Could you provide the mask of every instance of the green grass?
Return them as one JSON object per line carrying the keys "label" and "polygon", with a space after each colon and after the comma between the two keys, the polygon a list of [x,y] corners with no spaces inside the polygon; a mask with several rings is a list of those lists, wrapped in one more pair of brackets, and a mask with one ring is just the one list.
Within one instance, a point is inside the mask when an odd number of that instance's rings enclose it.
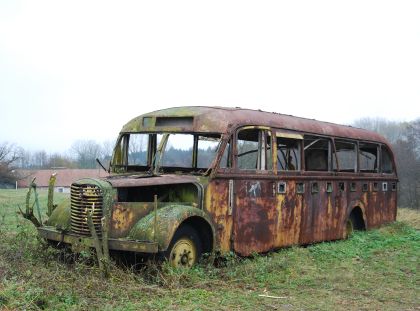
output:
{"label": "green grass", "polygon": [[[206,264],[202,264],[188,271],[175,270],[165,265],[159,267],[152,263],[135,272],[113,265],[110,278],[105,281],[86,253],[73,263],[64,263],[60,251],[49,248],[41,241],[37,239],[36,232],[31,224],[16,214],[18,204],[24,205],[25,191],[0,190],[0,309],[23,309],[78,310],[82,309],[127,310],[271,310],[414,310],[419,307],[420,280],[418,274],[420,253],[419,212],[403,209],[399,210],[398,217],[403,220],[373,231],[356,233],[349,240],[318,244],[306,247],[293,247],[265,255],[257,255],[250,258],[239,258],[234,255],[226,256],[221,267]],[[46,192],[39,192],[42,205],[46,205]],[[278,298],[262,297],[258,295],[270,295]],[[64,199],[66,195],[61,195],[56,201]]]}

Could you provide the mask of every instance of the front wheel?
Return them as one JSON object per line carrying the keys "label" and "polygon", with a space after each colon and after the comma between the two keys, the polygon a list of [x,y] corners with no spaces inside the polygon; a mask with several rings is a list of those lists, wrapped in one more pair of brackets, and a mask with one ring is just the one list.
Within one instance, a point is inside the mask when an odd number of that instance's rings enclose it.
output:
{"label": "front wheel", "polygon": [[173,267],[179,267],[190,268],[197,263],[201,256],[202,252],[202,248],[201,241],[195,229],[187,225],[183,225],[176,231],[167,251],[165,252],[165,256],[169,263]]}

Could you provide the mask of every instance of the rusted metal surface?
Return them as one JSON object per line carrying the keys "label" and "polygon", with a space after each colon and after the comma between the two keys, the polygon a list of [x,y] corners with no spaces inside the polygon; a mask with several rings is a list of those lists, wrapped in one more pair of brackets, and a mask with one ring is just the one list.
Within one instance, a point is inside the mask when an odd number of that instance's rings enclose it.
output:
{"label": "rusted metal surface", "polygon": [[112,212],[111,225],[110,236],[113,238],[119,238],[126,237],[133,226],[142,218],[148,214],[153,210],[153,204],[150,202],[117,202],[113,207]]}
{"label": "rusted metal surface", "polygon": [[[110,232],[110,248],[147,252],[165,251],[178,228],[186,223],[195,229],[202,239],[208,239],[208,249],[224,252],[234,251],[245,256],[255,252],[264,252],[286,246],[346,238],[346,226],[350,213],[357,212],[363,227],[369,229],[395,220],[397,200],[396,184],[398,180],[396,172],[388,173],[372,172],[368,173],[340,171],[338,163],[332,156],[335,149],[334,138],[351,140],[354,146],[358,145],[358,140],[376,144],[379,151],[384,146],[390,147],[385,139],[376,133],[355,128],[285,115],[237,108],[197,107],[183,107],[156,111],[137,117],[124,126],[121,133],[216,133],[222,136],[221,148],[207,174],[181,172],[161,173],[151,170],[140,172],[126,170],[124,175],[113,175],[94,182],[89,179],[78,181],[76,185],[94,185],[113,194],[102,207],[111,209]],[[242,128],[266,130],[266,139],[273,137],[271,145],[277,144],[274,138],[303,140],[305,136],[317,135],[329,141],[328,171],[306,171],[303,148],[301,149],[299,170],[282,170],[278,168],[277,148],[268,151],[268,157],[272,158],[271,168],[258,170],[242,170],[238,168],[237,131]],[[70,214],[68,206],[56,208],[48,224],[59,230],[51,233],[44,230],[42,234],[52,239],[63,239],[69,243],[76,243],[75,236],[60,232],[60,228],[68,228]],[[224,149],[228,144],[229,139],[231,149],[231,165],[225,168],[219,167]],[[101,204],[96,198],[90,198],[89,190],[83,193],[85,200]],[[72,198],[72,211],[77,209],[80,197]],[[72,233],[85,234],[77,228]],[[74,216],[77,221],[84,217],[80,215]],[[334,172],[334,161],[337,167]]]}
{"label": "rusted metal surface", "polygon": [[233,221],[232,212],[229,211],[229,180],[218,179],[211,182],[206,189],[205,202],[205,207],[213,222],[216,230],[216,243],[218,250],[225,251],[229,251],[231,248],[231,237]]}
{"label": "rusted metal surface", "polygon": [[[382,224],[395,221],[397,191],[372,191],[373,183],[380,179],[364,181],[345,178],[327,179],[318,180],[303,176],[286,179],[279,176],[275,179],[276,193],[273,197],[273,179],[258,179],[258,176],[247,176],[247,179],[238,178],[234,179],[236,195],[233,217],[232,246],[235,251],[242,255],[249,255],[253,252],[263,252],[291,245],[308,244],[323,241],[341,239],[345,237],[345,224],[350,213],[354,208],[358,207],[362,210],[364,223],[367,229],[375,228]],[[342,191],[339,188],[339,183],[344,183],[346,189],[350,189],[350,184],[354,182],[356,186],[355,191],[346,190]],[[285,193],[278,193],[278,183],[285,183]],[[229,231],[223,231],[220,235],[224,241],[229,240]],[[304,184],[304,192],[298,194],[296,190],[297,184]],[[315,182],[318,186],[318,192],[312,192],[311,188]],[[368,183],[368,191],[362,192],[363,183]],[[387,181],[382,179],[381,183],[395,183],[395,178]],[[327,192],[327,183],[329,183],[331,192]],[[227,244],[220,243],[222,251]],[[215,198],[220,197],[216,194],[211,195]],[[213,211],[213,218],[218,214]],[[234,178],[231,174],[230,178]]]}
{"label": "rusted metal surface", "polygon": [[[58,242],[72,245],[72,247],[82,249],[86,248],[93,247],[93,241],[91,237],[81,237],[77,235],[73,234],[63,234],[63,232],[53,227],[47,227],[46,226],[38,228],[38,232],[42,238]],[[114,239],[110,238],[108,242],[109,242],[109,248],[115,250],[129,251],[143,253],[158,253],[158,244],[153,242],[145,241],[140,241],[121,239]]]}
{"label": "rusted metal surface", "polygon": [[[137,132],[145,131],[146,132],[161,130],[167,132],[197,132],[226,133],[231,125],[239,126],[254,125],[271,127],[315,134],[366,140],[387,143],[385,139],[380,135],[376,133],[362,129],[325,122],[276,113],[237,108],[194,106],[196,107],[180,107],[161,110],[145,114],[135,118],[126,124],[121,131],[122,133]],[[172,127],[163,127],[155,126],[155,120],[159,117],[194,117],[192,125]],[[151,118],[151,122],[147,124],[142,123],[145,117]]]}
{"label": "rusted metal surface", "polygon": [[143,175],[141,179],[137,176],[131,176],[117,177],[106,179],[112,186],[116,188],[125,187],[143,187],[157,185],[167,185],[180,184],[193,183],[199,181],[198,177],[186,175],[182,176],[170,174],[160,176],[148,176],[148,178]]}
{"label": "rusted metal surface", "polygon": [[[207,213],[189,204],[179,204],[181,203],[173,204],[169,203],[164,205],[157,210],[156,219],[154,214],[155,213],[150,213],[135,224],[129,232],[128,237],[133,240],[148,241],[156,241],[159,246],[159,250],[165,251],[169,245],[174,234],[181,224],[186,221],[197,218],[201,219],[210,226],[210,237],[214,237],[214,229],[211,224],[212,222]],[[157,228],[155,231],[155,225]],[[155,218],[156,220],[156,225],[155,224]]]}

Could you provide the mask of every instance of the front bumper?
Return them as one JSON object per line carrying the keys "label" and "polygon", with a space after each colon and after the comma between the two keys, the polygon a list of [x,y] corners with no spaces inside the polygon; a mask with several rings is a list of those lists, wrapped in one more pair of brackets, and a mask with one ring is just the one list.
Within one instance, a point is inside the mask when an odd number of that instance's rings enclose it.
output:
{"label": "front bumper", "polygon": [[[54,227],[49,227],[45,226],[38,228],[38,232],[41,237],[50,240],[72,245],[81,245],[89,247],[94,247],[93,239],[91,237],[87,237],[74,235],[70,233],[64,233],[55,229]],[[108,240],[109,249],[114,250],[129,251],[141,253],[158,253],[158,243],[154,242],[119,239],[112,239],[112,238]]]}

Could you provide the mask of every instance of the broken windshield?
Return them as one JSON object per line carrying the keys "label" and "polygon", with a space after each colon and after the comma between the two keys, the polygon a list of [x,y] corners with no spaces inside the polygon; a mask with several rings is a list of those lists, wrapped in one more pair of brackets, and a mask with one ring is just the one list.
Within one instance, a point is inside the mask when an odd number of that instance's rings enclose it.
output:
{"label": "broken windshield", "polygon": [[[173,133],[169,134],[153,133],[129,133],[121,136],[115,149],[112,163],[116,172],[129,171],[154,171],[157,173],[156,169],[161,172],[180,171],[205,171],[210,167],[217,154],[220,142],[220,135],[216,134],[187,134]],[[166,140],[162,145],[162,139]]]}

